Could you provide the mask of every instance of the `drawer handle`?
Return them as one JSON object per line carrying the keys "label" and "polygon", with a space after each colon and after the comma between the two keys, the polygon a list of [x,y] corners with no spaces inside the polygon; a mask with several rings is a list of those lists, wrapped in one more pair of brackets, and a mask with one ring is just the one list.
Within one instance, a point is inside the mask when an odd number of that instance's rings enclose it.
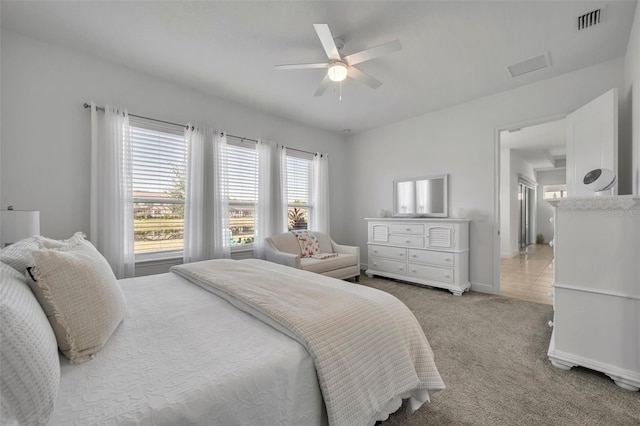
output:
{"label": "drawer handle", "polygon": [[406,242],[408,245],[411,241],[410,240],[406,240]]}
{"label": "drawer handle", "polygon": [[446,258],[445,261],[450,262],[451,260],[451,258]]}
{"label": "drawer handle", "polygon": [[399,267],[399,270],[402,271],[403,271],[403,267]]}
{"label": "drawer handle", "polygon": [[405,253],[398,253],[401,258],[404,254]]}
{"label": "drawer handle", "polygon": [[554,327],[554,323],[553,321],[549,321],[548,324],[549,327]]}
{"label": "drawer handle", "polygon": [[374,253],[378,253],[378,250],[376,249],[373,250]]}
{"label": "drawer handle", "polygon": [[417,255],[415,254],[412,255],[413,258],[417,258]]}
{"label": "drawer handle", "polygon": [[378,266],[376,262],[373,263],[374,266]]}
{"label": "drawer handle", "polygon": [[412,269],[412,272],[415,273],[417,272],[416,269]]}
{"label": "drawer handle", "polygon": [[447,274],[443,276],[446,278],[450,278],[450,276],[451,275]]}
{"label": "drawer handle", "polygon": [[406,231],[411,231],[411,228],[406,228]]}

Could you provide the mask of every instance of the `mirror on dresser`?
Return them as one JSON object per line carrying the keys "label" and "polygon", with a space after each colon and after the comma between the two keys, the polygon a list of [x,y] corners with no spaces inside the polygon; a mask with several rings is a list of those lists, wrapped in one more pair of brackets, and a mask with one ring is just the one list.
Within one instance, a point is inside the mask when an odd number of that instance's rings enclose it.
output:
{"label": "mirror on dresser", "polygon": [[394,196],[393,217],[448,217],[448,179],[446,174],[437,176],[411,179],[403,179],[394,181]]}

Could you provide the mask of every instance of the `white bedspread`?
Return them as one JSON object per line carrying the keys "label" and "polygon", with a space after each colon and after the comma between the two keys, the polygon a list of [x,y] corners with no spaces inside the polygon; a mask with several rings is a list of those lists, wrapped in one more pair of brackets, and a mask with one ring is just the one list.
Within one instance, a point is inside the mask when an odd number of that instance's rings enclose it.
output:
{"label": "white bedspread", "polygon": [[428,399],[429,392],[443,389],[444,385],[433,361],[433,354],[421,328],[414,316],[402,302],[385,292],[258,260],[244,261],[215,260],[175,266],[172,270],[232,302],[233,304],[294,337],[305,346],[314,359],[330,425],[370,425],[399,398],[411,398],[415,409]]}
{"label": "white bedspread", "polygon": [[120,284],[127,301],[128,315],[93,361],[71,366],[65,358],[61,359],[62,378],[59,395],[50,421],[52,425],[319,425],[324,412],[313,361],[306,349],[297,342],[232,306],[227,302],[172,273],[122,280]]}

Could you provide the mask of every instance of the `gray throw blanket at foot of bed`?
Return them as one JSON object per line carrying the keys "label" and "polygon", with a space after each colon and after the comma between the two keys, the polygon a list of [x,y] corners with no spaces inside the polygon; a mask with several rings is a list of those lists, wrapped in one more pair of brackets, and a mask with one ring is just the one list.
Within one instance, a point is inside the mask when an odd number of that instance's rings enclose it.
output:
{"label": "gray throw blanket at foot of bed", "polygon": [[414,410],[429,399],[429,393],[445,388],[434,362],[432,351],[421,327],[409,309],[395,297],[385,292],[258,260],[239,261],[231,260],[212,260],[171,267],[172,271],[221,297],[300,342],[313,357],[330,425],[369,425],[399,407],[400,398],[409,398],[409,409]]}

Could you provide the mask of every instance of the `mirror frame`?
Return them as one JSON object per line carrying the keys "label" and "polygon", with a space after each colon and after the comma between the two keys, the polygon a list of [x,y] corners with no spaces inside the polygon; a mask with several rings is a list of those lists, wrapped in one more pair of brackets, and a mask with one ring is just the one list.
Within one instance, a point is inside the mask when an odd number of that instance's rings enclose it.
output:
{"label": "mirror frame", "polygon": [[[393,212],[392,217],[404,217],[408,218],[415,217],[425,217],[448,218],[448,174],[444,174],[442,175],[438,175],[416,178],[411,178],[394,180],[393,185]],[[414,182],[424,180],[432,180],[435,179],[443,179],[444,190],[443,191],[443,212],[433,213],[397,213],[397,199],[398,195],[397,193],[398,183],[407,182]]]}

